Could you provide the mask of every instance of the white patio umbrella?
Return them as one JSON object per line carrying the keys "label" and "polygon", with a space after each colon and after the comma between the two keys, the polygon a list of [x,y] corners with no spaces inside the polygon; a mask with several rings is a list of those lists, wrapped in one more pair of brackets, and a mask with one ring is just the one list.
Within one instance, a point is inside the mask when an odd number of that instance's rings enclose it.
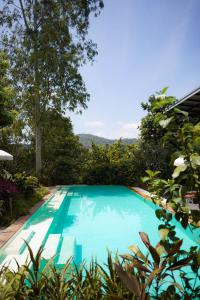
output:
{"label": "white patio umbrella", "polygon": [[13,156],[10,154],[2,150],[0,150],[0,160],[13,160]]}

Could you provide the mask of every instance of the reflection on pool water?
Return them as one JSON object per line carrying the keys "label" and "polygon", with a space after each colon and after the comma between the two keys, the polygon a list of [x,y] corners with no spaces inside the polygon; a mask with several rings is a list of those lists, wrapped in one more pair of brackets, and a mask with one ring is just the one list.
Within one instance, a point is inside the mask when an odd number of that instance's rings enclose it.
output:
{"label": "reflection on pool water", "polygon": [[[48,201],[33,214],[23,227],[0,251],[0,264],[5,265],[9,264],[14,270],[16,267],[15,257],[19,264],[23,264],[28,256],[28,250],[24,241],[27,241],[35,254],[42,244],[44,248],[43,257],[46,260],[53,257],[55,262],[58,266],[62,266],[70,256],[73,256],[75,263],[80,264],[83,260],[87,262],[92,258],[97,258],[100,263],[106,262],[107,252],[108,248],[113,253],[126,253],[130,245],[137,244],[146,253],[146,249],[141,241],[138,232],[143,231],[148,234],[152,244],[156,245],[159,239],[157,228],[159,224],[159,220],[155,216],[155,212],[156,206],[127,188],[122,186],[66,186],[57,191]],[[174,220],[176,227],[176,231],[178,236],[183,239],[183,248],[188,249],[193,245],[197,245],[192,234],[189,229],[186,231]]]}

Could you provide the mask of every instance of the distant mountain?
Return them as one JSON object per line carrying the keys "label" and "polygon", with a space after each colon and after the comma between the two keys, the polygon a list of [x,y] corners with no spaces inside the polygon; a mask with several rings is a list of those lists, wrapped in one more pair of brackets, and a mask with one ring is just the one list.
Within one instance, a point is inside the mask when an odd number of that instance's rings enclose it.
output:
{"label": "distant mountain", "polygon": [[[109,139],[90,134],[78,134],[80,141],[86,148],[90,148],[92,144],[92,142],[98,145],[109,145],[113,144],[118,140],[116,139]],[[137,139],[135,138],[131,139],[127,138],[123,138],[125,139],[122,139],[122,143],[127,145],[128,144],[135,144],[137,143]]]}

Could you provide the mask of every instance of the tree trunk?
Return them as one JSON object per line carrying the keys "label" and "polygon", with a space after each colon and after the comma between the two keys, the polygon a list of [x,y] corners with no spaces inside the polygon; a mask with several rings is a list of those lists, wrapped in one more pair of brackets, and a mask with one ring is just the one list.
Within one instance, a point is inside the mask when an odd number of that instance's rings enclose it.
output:
{"label": "tree trunk", "polygon": [[42,165],[41,150],[41,134],[40,109],[40,100],[38,94],[35,99],[35,140],[36,146],[35,144],[36,162],[36,174],[39,176],[41,172]]}
{"label": "tree trunk", "polygon": [[34,16],[34,41],[33,39],[34,45],[34,52],[35,56],[34,63],[34,77],[35,75],[34,82],[34,91],[35,111],[35,144],[36,164],[36,175],[40,177],[42,167],[41,146],[41,124],[40,103],[39,82],[39,72],[38,61],[39,57],[38,52],[38,34],[37,23],[38,19],[37,12],[37,0],[35,0],[33,12]]}

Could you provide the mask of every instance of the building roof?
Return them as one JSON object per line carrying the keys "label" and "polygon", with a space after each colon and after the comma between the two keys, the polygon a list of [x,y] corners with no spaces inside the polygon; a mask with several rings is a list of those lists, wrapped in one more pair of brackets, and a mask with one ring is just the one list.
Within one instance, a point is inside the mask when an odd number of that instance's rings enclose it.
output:
{"label": "building roof", "polygon": [[168,109],[170,110],[176,107],[180,109],[180,110],[187,111],[191,117],[192,116],[196,117],[199,116],[200,118],[200,87],[198,87],[198,88],[189,93],[179,100]]}

